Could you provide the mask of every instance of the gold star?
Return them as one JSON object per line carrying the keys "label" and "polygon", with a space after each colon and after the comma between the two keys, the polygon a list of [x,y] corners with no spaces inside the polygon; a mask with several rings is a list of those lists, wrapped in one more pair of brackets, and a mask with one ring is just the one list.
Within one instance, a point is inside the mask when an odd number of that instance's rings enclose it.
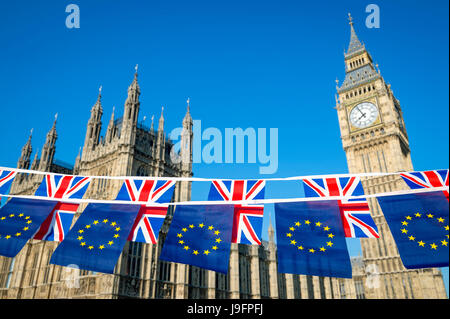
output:
{"label": "gold star", "polygon": [[213,250],[217,250],[219,248],[217,246],[213,246],[212,248]]}
{"label": "gold star", "polygon": [[113,245],[113,241],[109,241],[108,244],[108,245],[112,246],[110,245]]}
{"label": "gold star", "polygon": [[410,216],[406,216],[406,217],[407,220],[411,220],[413,218]]}
{"label": "gold star", "polygon": [[441,217],[439,219],[438,217],[438,222],[441,223],[443,223],[445,219]]}
{"label": "gold star", "polygon": [[425,243],[422,241],[420,241],[418,242],[419,246],[424,247]]}
{"label": "gold star", "polygon": [[215,235],[219,235],[220,231],[218,230],[217,229],[214,233]]}
{"label": "gold star", "polygon": [[216,241],[217,243],[221,243],[219,242],[223,241],[219,238],[217,238]]}
{"label": "gold star", "polygon": [[82,240],[83,238],[83,236],[79,236],[78,235],[77,240]]}
{"label": "gold star", "polygon": [[190,226],[189,224],[189,228],[193,229],[195,227],[192,223]]}
{"label": "gold star", "polygon": [[198,225],[200,226],[198,227],[203,228],[204,226],[204,224],[202,223]]}
{"label": "gold star", "polygon": [[84,227],[88,229],[91,227],[91,224],[90,226],[89,224]]}
{"label": "gold star", "polygon": [[30,217],[31,216],[26,216],[25,219],[29,219]]}
{"label": "gold star", "polygon": [[22,213],[17,216],[21,217],[25,215],[24,214]]}
{"label": "gold star", "polygon": [[447,246],[448,244],[449,243],[445,240],[441,241],[441,242],[443,246]]}
{"label": "gold star", "polygon": [[115,230],[116,231],[120,231],[121,228],[120,227],[116,227]]}
{"label": "gold star", "polygon": [[407,226],[408,224],[408,222],[404,221],[402,221],[402,225]]}
{"label": "gold star", "polygon": [[330,229],[327,225],[325,228],[324,226],[324,231],[328,231]]}
{"label": "gold star", "polygon": [[81,246],[85,246],[87,244],[85,242],[81,242],[80,244]]}
{"label": "gold star", "polygon": [[193,253],[194,255],[198,255],[200,253],[196,250],[194,250]]}
{"label": "gold star", "polygon": [[305,248],[302,246],[298,246],[298,250],[303,250]]}
{"label": "gold star", "polygon": [[300,226],[301,224],[301,223],[297,221],[295,224],[295,226]]}
{"label": "gold star", "polygon": [[403,231],[401,232],[406,234],[408,231],[408,230],[404,228],[400,230]]}
{"label": "gold star", "polygon": [[421,217],[421,214],[420,213],[416,213],[415,216],[417,217]]}
{"label": "gold star", "polygon": [[335,235],[331,233],[329,234],[328,235],[329,238],[333,238]]}
{"label": "gold star", "polygon": [[15,216],[14,214],[10,214],[9,217],[11,218]]}
{"label": "gold star", "polygon": [[100,222],[97,220],[96,220],[92,223],[95,225],[96,225]]}
{"label": "gold star", "polygon": [[206,255],[208,255],[210,253],[209,250],[205,250],[204,253]]}
{"label": "gold star", "polygon": [[113,222],[109,225],[114,226],[118,223],[114,222]]}
{"label": "gold star", "polygon": [[320,227],[322,224],[323,223],[317,222],[315,225]]}
{"label": "gold star", "polygon": [[315,250],[311,248],[312,249],[309,249],[310,254],[311,253],[314,253],[315,251]]}
{"label": "gold star", "polygon": [[100,245],[99,248],[101,250],[105,248],[104,245]]}
{"label": "gold star", "polygon": [[104,219],[103,222],[104,223],[108,223],[108,219]]}
{"label": "gold star", "polygon": [[295,245],[297,242],[295,240],[291,240],[291,242],[289,242],[293,245]]}
{"label": "gold star", "polygon": [[413,236],[409,236],[409,240],[412,241],[416,240],[415,239],[415,237]]}
{"label": "gold star", "polygon": [[117,238],[119,237],[119,234],[116,234],[112,237]]}
{"label": "gold star", "polygon": [[95,247],[92,246],[88,246],[88,249],[91,250]]}
{"label": "gold star", "polygon": [[29,220],[28,219],[27,224],[31,224],[32,222],[33,221]]}
{"label": "gold star", "polygon": [[435,249],[436,250],[437,249],[437,245],[434,243],[432,243],[431,245],[430,243],[431,249]]}
{"label": "gold star", "polygon": [[7,219],[6,218],[6,217],[2,217],[1,220]]}
{"label": "gold star", "polygon": [[321,251],[323,252],[327,250],[323,247],[321,247],[320,250]]}
{"label": "gold star", "polygon": [[213,230],[215,228],[213,226],[209,226],[208,229],[209,230]]}
{"label": "gold star", "polygon": [[291,233],[287,233],[286,236],[288,237],[292,237],[292,234]]}
{"label": "gold star", "polygon": [[182,228],[183,233],[184,232],[187,232],[187,228]]}
{"label": "gold star", "polygon": [[184,236],[180,233],[178,233],[177,236],[178,238],[182,238]]}
{"label": "gold star", "polygon": [[311,222],[309,220],[305,220],[305,224],[309,225]]}
{"label": "gold star", "polygon": [[290,227],[289,230],[291,231],[295,231],[295,228],[294,227]]}
{"label": "gold star", "polygon": [[427,217],[429,218],[433,218],[435,216],[431,214],[428,214]]}
{"label": "gold star", "polygon": [[444,228],[446,228],[444,229],[448,231],[449,230],[449,226],[447,224]]}
{"label": "gold star", "polygon": [[22,233],[18,232],[14,235],[17,237],[21,235],[21,234]]}
{"label": "gold star", "polygon": [[85,231],[81,229],[77,232],[79,233],[80,233],[80,234],[84,232]]}
{"label": "gold star", "polygon": [[328,243],[327,241],[327,246],[330,246],[330,248],[333,244],[333,242],[329,241]]}
{"label": "gold star", "polygon": [[5,238],[6,239],[8,239],[12,237],[10,235],[6,235]]}
{"label": "gold star", "polygon": [[184,244],[184,242],[185,241],[181,240],[177,243],[182,244]]}
{"label": "gold star", "polygon": [[26,231],[30,228],[28,227],[24,227],[23,230]]}
{"label": "gold star", "polygon": [[183,249],[187,251],[188,250],[191,248],[188,246],[184,246]]}

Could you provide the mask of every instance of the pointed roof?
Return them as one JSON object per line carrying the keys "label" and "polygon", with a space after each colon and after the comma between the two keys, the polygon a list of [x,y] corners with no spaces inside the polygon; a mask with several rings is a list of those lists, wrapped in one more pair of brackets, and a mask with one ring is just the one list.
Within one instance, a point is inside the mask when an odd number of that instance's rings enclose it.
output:
{"label": "pointed roof", "polygon": [[164,106],[162,106],[161,113],[161,115],[159,119],[158,130],[159,131],[163,131],[164,129],[164,115],[163,117]]}
{"label": "pointed roof", "polygon": [[356,34],[355,30],[353,26],[353,19],[349,12],[349,22],[351,30],[350,42],[348,48],[347,52],[345,54],[346,57],[352,55],[357,52],[361,51],[365,49],[364,45],[361,43]]}
{"label": "pointed roof", "polygon": [[100,84],[99,91],[97,101],[96,101],[91,110],[91,111],[94,110],[102,110],[101,99],[102,86]]}
{"label": "pointed roof", "polygon": [[140,93],[140,89],[137,78],[138,76],[138,66],[136,63],[135,70],[134,78],[128,89],[129,91],[131,90],[138,91],[136,92]]}
{"label": "pointed roof", "polygon": [[192,119],[190,113],[190,99],[188,96],[187,103],[187,111],[183,120],[183,124],[184,123],[192,122]]}

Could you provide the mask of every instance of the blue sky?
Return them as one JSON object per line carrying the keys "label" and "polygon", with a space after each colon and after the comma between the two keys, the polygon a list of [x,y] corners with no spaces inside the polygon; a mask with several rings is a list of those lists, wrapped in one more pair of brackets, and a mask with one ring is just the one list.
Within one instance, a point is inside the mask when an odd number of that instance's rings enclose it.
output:
{"label": "blue sky", "polygon": [[[448,88],[449,82],[448,1],[391,1],[277,1],[273,0],[181,1],[62,1],[38,1],[4,2],[0,3],[0,85],[2,120],[0,131],[2,138],[1,166],[15,166],[30,129],[34,127],[33,150],[41,149],[55,113],[59,113],[57,128],[58,134],[56,158],[72,164],[83,141],[90,109],[96,100],[99,86],[103,85],[104,131],[114,104],[117,116],[122,114],[128,86],[132,80],[135,65],[139,63],[139,82],[141,89],[140,121],[145,115],[147,124],[153,114],[157,120],[163,104],[166,131],[179,126],[185,113],[187,96],[191,98],[191,113],[194,119],[201,120],[203,128],[214,127],[222,131],[226,128],[278,128],[278,171],[269,177],[338,173],[347,173],[347,167],[334,106],[335,79],[344,80],[344,52],[350,39],[347,13],[351,12],[357,34],[381,69],[381,73],[392,88],[402,107],[411,147],[414,168],[418,170],[448,168],[449,156]],[[253,178],[261,177],[258,164],[194,164],[194,175],[201,177]],[[302,196],[301,187],[295,183],[268,183],[267,197]],[[69,29],[65,27],[66,7],[70,2],[80,6],[80,29]],[[366,6],[375,2],[380,8],[380,29],[365,28]],[[193,199],[205,199],[208,185],[197,183],[193,185]],[[359,244],[353,240],[349,243],[352,256],[359,253]],[[272,211],[270,204],[265,211]]]}

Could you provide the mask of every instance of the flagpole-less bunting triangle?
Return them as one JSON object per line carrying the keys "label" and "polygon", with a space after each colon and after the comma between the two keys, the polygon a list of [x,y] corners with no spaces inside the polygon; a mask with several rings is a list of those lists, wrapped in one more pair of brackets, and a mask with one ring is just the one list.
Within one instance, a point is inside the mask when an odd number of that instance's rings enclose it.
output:
{"label": "flagpole-less bunting triangle", "polygon": [[117,261],[121,253],[141,205],[114,204],[89,204],[68,233],[66,237],[56,249],[51,258],[50,263],[69,267],[106,273],[113,273]]}
{"label": "flagpole-less bunting triangle", "polygon": [[[248,244],[253,245],[261,245],[261,238],[263,219],[264,205],[246,204],[234,205],[232,239],[232,243]],[[264,199],[265,187],[265,180],[236,180],[232,181],[220,180],[213,180],[211,184],[208,200],[213,201],[251,200]]]}
{"label": "flagpole-less bunting triangle", "polygon": [[278,272],[283,273],[301,274],[310,275],[348,278],[352,278],[352,270],[337,201],[317,201],[314,202],[275,203],[276,222],[278,265]]}
{"label": "flagpole-less bunting triangle", "polygon": [[0,170],[0,194],[7,194],[8,191],[10,186],[16,175],[16,172],[14,171]]}
{"label": "flagpole-less bunting triangle", "polygon": [[160,258],[162,260],[192,265],[222,273],[227,273],[228,271],[231,241],[232,221],[234,205],[180,205],[177,206],[166,238],[164,242]]}
{"label": "flagpole-less bunting triangle", "polygon": [[440,191],[401,195],[385,196],[381,196],[377,198],[383,213],[386,219],[394,239],[397,245],[400,256],[405,267],[409,269],[449,266],[449,203],[444,193]]}
{"label": "flagpole-less bunting triangle", "polygon": [[[449,169],[445,170],[436,170],[428,171],[412,172],[400,173],[400,175],[408,186],[412,189],[418,189],[429,188],[442,187],[449,186]],[[448,189],[443,191],[444,194],[448,202],[449,198],[449,194]]]}
{"label": "flagpole-less bunting triangle", "polygon": [[15,257],[20,251],[30,238],[32,238],[40,226],[57,204],[57,201],[42,200],[18,198],[11,198],[0,210],[0,255],[8,257]]}
{"label": "flagpole-less bunting triangle", "polygon": [[54,209],[42,224],[38,231],[34,236],[34,239],[53,241],[62,241],[69,230],[74,216],[80,204],[73,203],[69,203],[63,200],[78,199],[82,199],[92,179],[88,177],[67,175],[65,176],[59,175],[47,174],[36,191],[35,195],[52,198],[60,200]]}
{"label": "flagpole-less bunting triangle", "polygon": [[167,213],[168,205],[160,205],[171,202],[175,186],[175,181],[167,180],[153,180],[131,179],[126,179],[119,191],[116,200],[120,200],[134,202],[139,201],[148,203],[145,205],[141,205],[138,214],[128,237],[129,241],[148,243],[152,244],[156,244],[158,239],[158,235]]}

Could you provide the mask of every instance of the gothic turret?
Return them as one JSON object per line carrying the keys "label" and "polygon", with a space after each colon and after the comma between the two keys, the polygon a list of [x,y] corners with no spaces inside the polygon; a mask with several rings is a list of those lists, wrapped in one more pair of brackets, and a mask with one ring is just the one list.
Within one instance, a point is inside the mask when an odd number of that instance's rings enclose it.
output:
{"label": "gothic turret", "polygon": [[184,118],[182,123],[181,144],[180,154],[181,158],[181,168],[183,176],[192,176],[192,159],[193,137],[193,122],[190,113],[190,100],[188,97],[187,102],[187,111]]}
{"label": "gothic turret", "polygon": [[128,93],[127,98],[125,102],[124,109],[122,124],[121,133],[121,139],[124,143],[129,144],[133,144],[135,138],[137,121],[138,117],[140,104],[139,100],[140,92],[140,88],[137,79],[138,75],[137,71],[138,67],[136,64],[134,78],[132,82],[128,88]]}
{"label": "gothic turret", "polygon": [[56,113],[52,128],[50,130],[47,134],[45,143],[42,150],[39,166],[39,170],[44,171],[50,171],[53,161],[55,153],[55,145],[57,138],[56,128],[57,114]]}
{"label": "gothic turret", "polygon": [[111,143],[112,140],[114,136],[115,132],[114,118],[115,114],[115,108],[113,105],[113,108],[109,124],[108,125],[106,135],[105,137],[106,143]]}
{"label": "gothic turret", "polygon": [[28,139],[25,145],[23,146],[20,158],[19,159],[17,164],[17,168],[24,169],[28,169],[30,165],[30,158],[32,151],[32,147],[31,142],[33,129],[32,128]]}
{"label": "gothic turret", "polygon": [[88,121],[86,134],[85,141],[83,149],[83,154],[86,154],[90,150],[94,149],[97,144],[98,146],[101,129],[102,124],[101,119],[103,113],[103,109],[101,103],[101,96],[102,86],[100,86],[97,100],[91,109],[91,115]]}

